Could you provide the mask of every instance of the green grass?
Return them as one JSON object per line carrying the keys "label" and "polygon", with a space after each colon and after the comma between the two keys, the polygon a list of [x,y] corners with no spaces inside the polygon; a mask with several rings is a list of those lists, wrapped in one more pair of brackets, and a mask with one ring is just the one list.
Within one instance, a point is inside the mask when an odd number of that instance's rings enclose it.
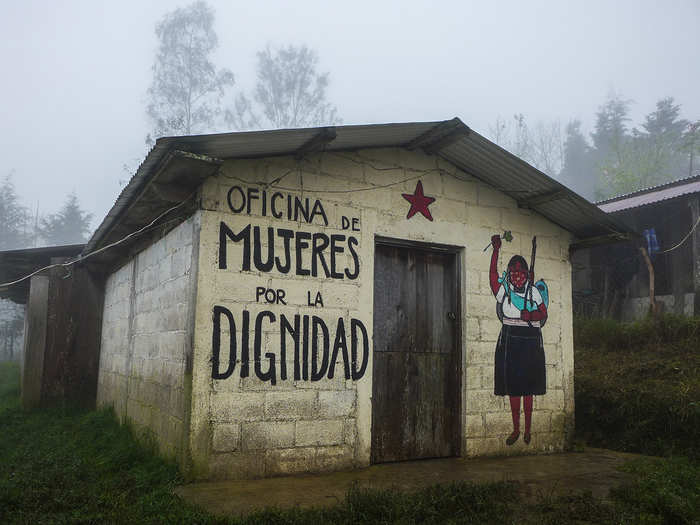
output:
{"label": "green grass", "polygon": [[577,320],[575,324],[575,358],[576,430],[578,439],[590,445],[618,450],[665,456],[684,455],[697,459],[700,451],[697,441],[700,432],[700,318],[684,318],[668,316],[656,322],[650,320],[627,324],[604,320]]}
{"label": "green grass", "polygon": [[179,480],[176,467],[158,458],[149,448],[137,443],[128,427],[117,425],[110,411],[82,412],[63,409],[45,410],[25,413],[15,406],[0,412],[0,522],[37,523],[60,522],[161,522],[171,520],[194,521],[203,519],[204,513],[182,504],[170,491]]}
{"label": "green grass", "polygon": [[0,364],[0,412],[8,408],[19,407],[20,386],[19,378],[19,364],[14,362],[5,362]]}
{"label": "green grass", "polygon": [[668,457],[639,459],[624,467],[635,476],[633,481],[611,492],[610,500],[600,500],[587,493],[566,495],[541,494],[534,500],[520,497],[517,483],[472,484],[464,483],[430,487],[413,493],[351,489],[343,502],[328,508],[279,510],[269,509],[241,518],[217,518],[181,501],[171,490],[182,481],[175,465],[158,457],[151,446],[135,438],[129,427],[118,425],[111,411],[89,411],[60,408],[23,412],[19,407],[18,366],[0,363],[0,523],[222,523],[249,524],[366,523],[381,524],[402,523],[510,523],[541,525],[568,523],[614,524],[623,523],[696,523],[700,512],[700,470],[697,439],[698,361],[698,321],[669,318],[656,327],[648,322],[629,325],[606,322],[576,322],[576,393],[578,437],[591,445],[659,454]]}

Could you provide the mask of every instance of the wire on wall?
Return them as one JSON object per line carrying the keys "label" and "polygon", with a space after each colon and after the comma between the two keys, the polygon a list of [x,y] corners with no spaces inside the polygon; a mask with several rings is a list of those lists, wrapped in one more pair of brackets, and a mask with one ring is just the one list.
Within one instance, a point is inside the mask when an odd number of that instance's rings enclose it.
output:
{"label": "wire on wall", "polygon": [[0,283],[0,289],[5,289],[22,282],[42,272],[56,268],[68,268],[75,264],[82,262],[91,257],[119,245],[136,236],[180,220],[180,217],[173,218],[156,225],[154,224],[166,215],[180,207],[191,199],[197,193],[197,189],[195,191],[178,204],[166,210],[160,214],[145,226],[108,245],[81,256],[74,260],[63,263],[58,263],[46,266],[20,278],[10,282],[4,283]]}
{"label": "wire on wall", "polygon": [[[286,187],[278,185],[288,176],[298,170],[302,186],[301,191],[324,194],[343,194],[379,190],[403,184],[420,178],[428,174],[437,173],[448,176],[466,183],[468,180],[440,167],[423,169],[408,167],[390,163],[386,166],[379,166],[371,159],[361,157],[357,158],[333,151],[331,154],[357,164],[370,167],[376,171],[393,171],[400,170],[415,174],[387,184],[373,185],[357,188],[337,190],[329,189],[322,190],[304,189],[303,184],[301,162],[308,160],[304,157],[298,160],[297,165],[271,181],[265,181],[245,180],[232,174],[226,176],[245,184],[256,184],[265,188],[271,188],[286,191],[299,191],[299,188]],[[199,190],[195,191],[179,203],[163,212],[141,229],[135,231],[118,240],[92,252],[81,256],[72,261],[50,265],[37,270],[12,282],[0,283],[0,288],[6,288],[24,281],[42,272],[59,267],[67,268],[100,253],[117,246],[138,235],[180,219],[175,218],[154,226],[160,219],[189,201]],[[698,225],[700,218],[688,234],[676,246],[658,253],[667,253],[679,247],[687,240]],[[530,193],[532,190],[518,190],[494,188],[507,194],[518,193]],[[319,174],[335,177],[339,175],[317,170]],[[621,233],[605,225],[612,233]],[[577,202],[573,203],[583,212]]]}

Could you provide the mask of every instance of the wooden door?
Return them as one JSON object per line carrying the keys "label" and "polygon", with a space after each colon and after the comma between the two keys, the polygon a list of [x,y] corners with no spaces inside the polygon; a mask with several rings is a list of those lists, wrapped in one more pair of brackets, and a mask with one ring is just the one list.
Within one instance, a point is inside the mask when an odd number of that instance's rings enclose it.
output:
{"label": "wooden door", "polygon": [[372,429],[372,463],[438,457],[459,455],[460,363],[458,350],[459,318],[459,293],[456,254],[410,247],[377,244],[375,252]]}

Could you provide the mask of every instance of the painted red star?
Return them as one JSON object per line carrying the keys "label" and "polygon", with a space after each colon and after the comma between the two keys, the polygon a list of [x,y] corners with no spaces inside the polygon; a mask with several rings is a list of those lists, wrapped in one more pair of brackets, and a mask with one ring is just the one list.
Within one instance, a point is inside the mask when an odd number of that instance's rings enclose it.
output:
{"label": "painted red star", "polygon": [[406,218],[409,219],[419,212],[429,220],[433,222],[433,218],[428,207],[432,203],[437,199],[424,195],[423,190],[422,182],[418,181],[413,194],[402,194],[403,198],[407,200],[411,205]]}

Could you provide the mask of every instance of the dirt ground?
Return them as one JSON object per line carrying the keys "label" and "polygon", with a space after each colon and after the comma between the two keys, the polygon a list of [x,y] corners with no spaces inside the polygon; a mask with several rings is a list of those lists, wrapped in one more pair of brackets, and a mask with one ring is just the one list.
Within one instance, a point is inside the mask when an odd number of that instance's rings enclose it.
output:
{"label": "dirt ground", "polygon": [[451,458],[380,464],[355,471],[249,480],[193,483],[176,488],[176,493],[182,498],[215,514],[239,515],[267,507],[287,508],[296,506],[305,507],[331,505],[343,500],[348,489],[354,485],[365,488],[413,490],[432,485],[461,481],[474,482],[517,481],[525,498],[543,494],[563,494],[590,490],[597,497],[607,497],[610,489],[628,479],[628,475],[617,469],[622,463],[639,456],[609,450],[588,448],[583,452],[573,452],[557,454],[473,459]]}

